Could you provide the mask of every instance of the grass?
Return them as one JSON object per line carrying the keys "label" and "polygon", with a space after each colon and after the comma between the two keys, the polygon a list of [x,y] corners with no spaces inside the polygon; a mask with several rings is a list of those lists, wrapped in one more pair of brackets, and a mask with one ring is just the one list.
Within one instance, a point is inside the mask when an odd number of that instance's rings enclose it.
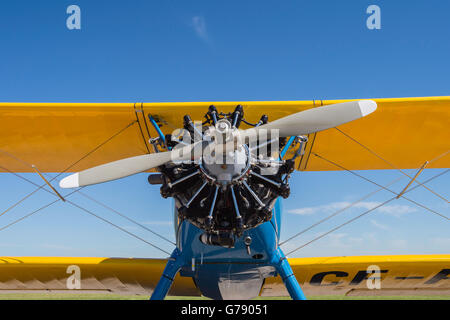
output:
{"label": "grass", "polygon": [[[150,296],[140,295],[122,295],[114,294],[92,293],[81,293],[77,294],[65,293],[0,293],[0,300],[148,300]],[[450,300],[450,295],[417,295],[395,296],[354,296],[332,295],[321,295],[319,296],[308,296],[308,300]],[[201,297],[182,297],[168,296],[166,300],[206,300],[209,298]],[[290,297],[259,297],[254,300],[290,300]]]}

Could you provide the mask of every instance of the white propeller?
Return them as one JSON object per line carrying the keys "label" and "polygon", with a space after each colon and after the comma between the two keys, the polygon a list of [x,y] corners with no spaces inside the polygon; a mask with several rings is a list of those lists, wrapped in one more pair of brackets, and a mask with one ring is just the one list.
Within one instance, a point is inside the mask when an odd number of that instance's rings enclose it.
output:
{"label": "white propeller", "polygon": [[157,167],[171,161],[180,161],[192,159],[193,155],[201,156],[201,151],[192,153],[193,149],[200,143],[195,143],[185,147],[165,152],[155,153],[132,157],[112,162],[94,167],[68,176],[61,180],[59,184],[61,188],[72,188],[100,183],[122,178],[141,172]]}
{"label": "white propeller", "polygon": [[287,116],[258,127],[245,130],[243,134],[257,134],[262,129],[266,130],[279,129],[279,137],[284,137],[304,135],[332,128],[340,125],[363,117],[375,111],[377,107],[376,102],[371,100],[360,100],[324,106],[310,109]]}
{"label": "white propeller", "polygon": [[[257,134],[262,130],[267,130],[278,129],[280,137],[297,136],[316,132],[335,127],[340,125],[363,117],[375,111],[378,105],[372,100],[360,100],[319,107],[310,109],[287,116],[256,128],[241,131],[241,135],[245,136]],[[154,168],[171,161],[182,161],[201,157],[202,152],[192,152],[197,146],[203,148],[204,144],[200,141],[185,147],[170,151],[143,155],[124,159],[91,168],[71,175],[66,177],[60,181],[60,188],[72,188],[100,183],[118,179]]]}

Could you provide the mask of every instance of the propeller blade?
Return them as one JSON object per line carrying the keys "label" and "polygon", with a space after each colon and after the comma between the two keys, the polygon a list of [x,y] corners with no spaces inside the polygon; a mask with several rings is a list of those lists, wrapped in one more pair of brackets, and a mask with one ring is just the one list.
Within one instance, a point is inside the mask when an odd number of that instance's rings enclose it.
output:
{"label": "propeller blade", "polygon": [[[68,176],[61,180],[59,184],[61,188],[72,188],[100,183],[115,180],[148,170],[159,166],[171,161],[179,161],[188,160],[192,158],[191,150],[199,143],[195,143],[185,147],[165,152],[155,153],[132,157],[112,162],[94,167]],[[201,156],[201,152],[196,152],[197,157]]]}
{"label": "propeller blade", "polygon": [[283,137],[303,135],[312,133],[335,127],[340,125],[363,117],[375,111],[377,107],[376,101],[371,100],[361,100],[336,104],[320,107],[310,109],[287,116],[256,128],[249,129],[244,131],[244,135],[248,133],[252,134],[250,131],[254,129],[253,134],[257,134],[259,130],[264,129],[268,130],[275,129],[279,129],[279,136]]}
{"label": "propeller blade", "polygon": [[[267,130],[278,129],[280,137],[295,136],[307,134],[324,130],[361,118],[375,111],[378,105],[372,100],[361,100],[357,101],[347,102],[310,109],[284,117],[259,127],[246,130],[240,132],[240,136],[251,136],[256,134],[263,129]],[[72,188],[100,183],[118,179],[151,169],[159,166],[171,161],[182,161],[201,157],[205,141],[201,141],[185,147],[175,149],[171,151],[149,154],[123,159],[88,169],[71,175],[61,180],[60,185],[61,188]],[[233,138],[234,149],[243,142],[237,143]],[[196,146],[199,146],[198,152],[191,153]]]}

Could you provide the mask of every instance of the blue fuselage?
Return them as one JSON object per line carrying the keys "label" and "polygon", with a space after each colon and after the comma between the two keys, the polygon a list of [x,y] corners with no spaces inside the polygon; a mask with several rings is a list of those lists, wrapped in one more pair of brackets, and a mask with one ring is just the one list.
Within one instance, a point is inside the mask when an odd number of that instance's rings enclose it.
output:
{"label": "blue fuselage", "polygon": [[[203,244],[199,239],[203,231],[185,220],[179,224],[175,222],[178,249],[183,252],[186,261],[191,262],[188,267],[183,267],[180,272],[181,276],[192,277],[203,295],[215,299],[248,299],[257,296],[261,289],[265,278],[275,275],[275,270],[270,264],[270,258],[277,250],[280,233],[281,215],[281,201],[278,199],[273,210],[272,220],[262,224],[255,228],[245,231],[243,235],[236,240],[234,248],[227,248]],[[251,237],[251,243],[249,249],[244,242],[245,237]]]}

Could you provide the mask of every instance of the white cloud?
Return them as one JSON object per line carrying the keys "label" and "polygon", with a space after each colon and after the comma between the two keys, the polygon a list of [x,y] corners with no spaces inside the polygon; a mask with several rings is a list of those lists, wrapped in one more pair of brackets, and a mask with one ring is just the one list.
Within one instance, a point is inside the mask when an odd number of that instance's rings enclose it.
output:
{"label": "white cloud", "polygon": [[341,248],[345,248],[349,246],[347,242],[344,240],[347,238],[348,234],[344,233],[333,233],[335,234],[330,234],[328,235],[327,244],[330,247]]}
{"label": "white cloud", "polygon": [[370,223],[377,228],[381,229],[382,230],[387,230],[391,229],[389,227],[378,222],[377,221],[372,219],[371,221],[370,219]]}
{"label": "white cloud", "polygon": [[450,248],[450,238],[447,238],[441,237],[439,238],[434,238],[430,239],[430,241],[433,246],[445,248]]}
{"label": "white cloud", "polygon": [[384,206],[378,209],[380,212],[386,213],[397,217],[406,214],[414,212],[418,211],[416,210],[418,209],[405,205],[387,205],[389,206]]}
{"label": "white cloud", "polygon": [[317,213],[317,212],[321,210],[317,207],[307,207],[305,208],[301,208],[290,210],[287,211],[290,213],[301,215],[309,215]]}
{"label": "white cloud", "polygon": [[302,215],[308,215],[315,214],[321,212],[327,212],[339,210],[344,208],[350,204],[350,202],[334,202],[329,204],[312,207],[308,207],[289,210],[287,211],[290,213]]}
{"label": "white cloud", "polygon": [[396,239],[389,242],[391,248],[398,249],[406,249],[408,245],[408,244],[407,240],[401,239]]}
{"label": "white cloud", "polygon": [[[338,211],[346,208],[350,206],[351,202],[342,201],[344,202],[335,202],[320,206],[300,208],[289,210],[287,211],[290,213],[302,215],[310,215],[318,213]],[[411,207],[406,205],[385,205],[376,209],[376,211],[388,214],[393,216],[398,217],[405,214],[410,213],[417,211],[417,209]],[[371,202],[368,201],[364,202],[360,202],[353,205],[352,208],[358,208],[366,210],[369,210],[381,204],[381,202]]]}
{"label": "white cloud", "polygon": [[172,221],[146,221],[141,224],[147,225],[160,226],[173,226],[174,224],[174,222]]}
{"label": "white cloud", "polygon": [[207,31],[205,20],[203,16],[194,16],[191,20],[191,25],[193,28],[197,36],[201,39],[207,42],[209,42],[209,37]]}
{"label": "white cloud", "polygon": [[42,248],[49,249],[71,250],[75,249],[74,248],[67,246],[59,244],[43,243],[45,244],[39,244],[38,246]]}

